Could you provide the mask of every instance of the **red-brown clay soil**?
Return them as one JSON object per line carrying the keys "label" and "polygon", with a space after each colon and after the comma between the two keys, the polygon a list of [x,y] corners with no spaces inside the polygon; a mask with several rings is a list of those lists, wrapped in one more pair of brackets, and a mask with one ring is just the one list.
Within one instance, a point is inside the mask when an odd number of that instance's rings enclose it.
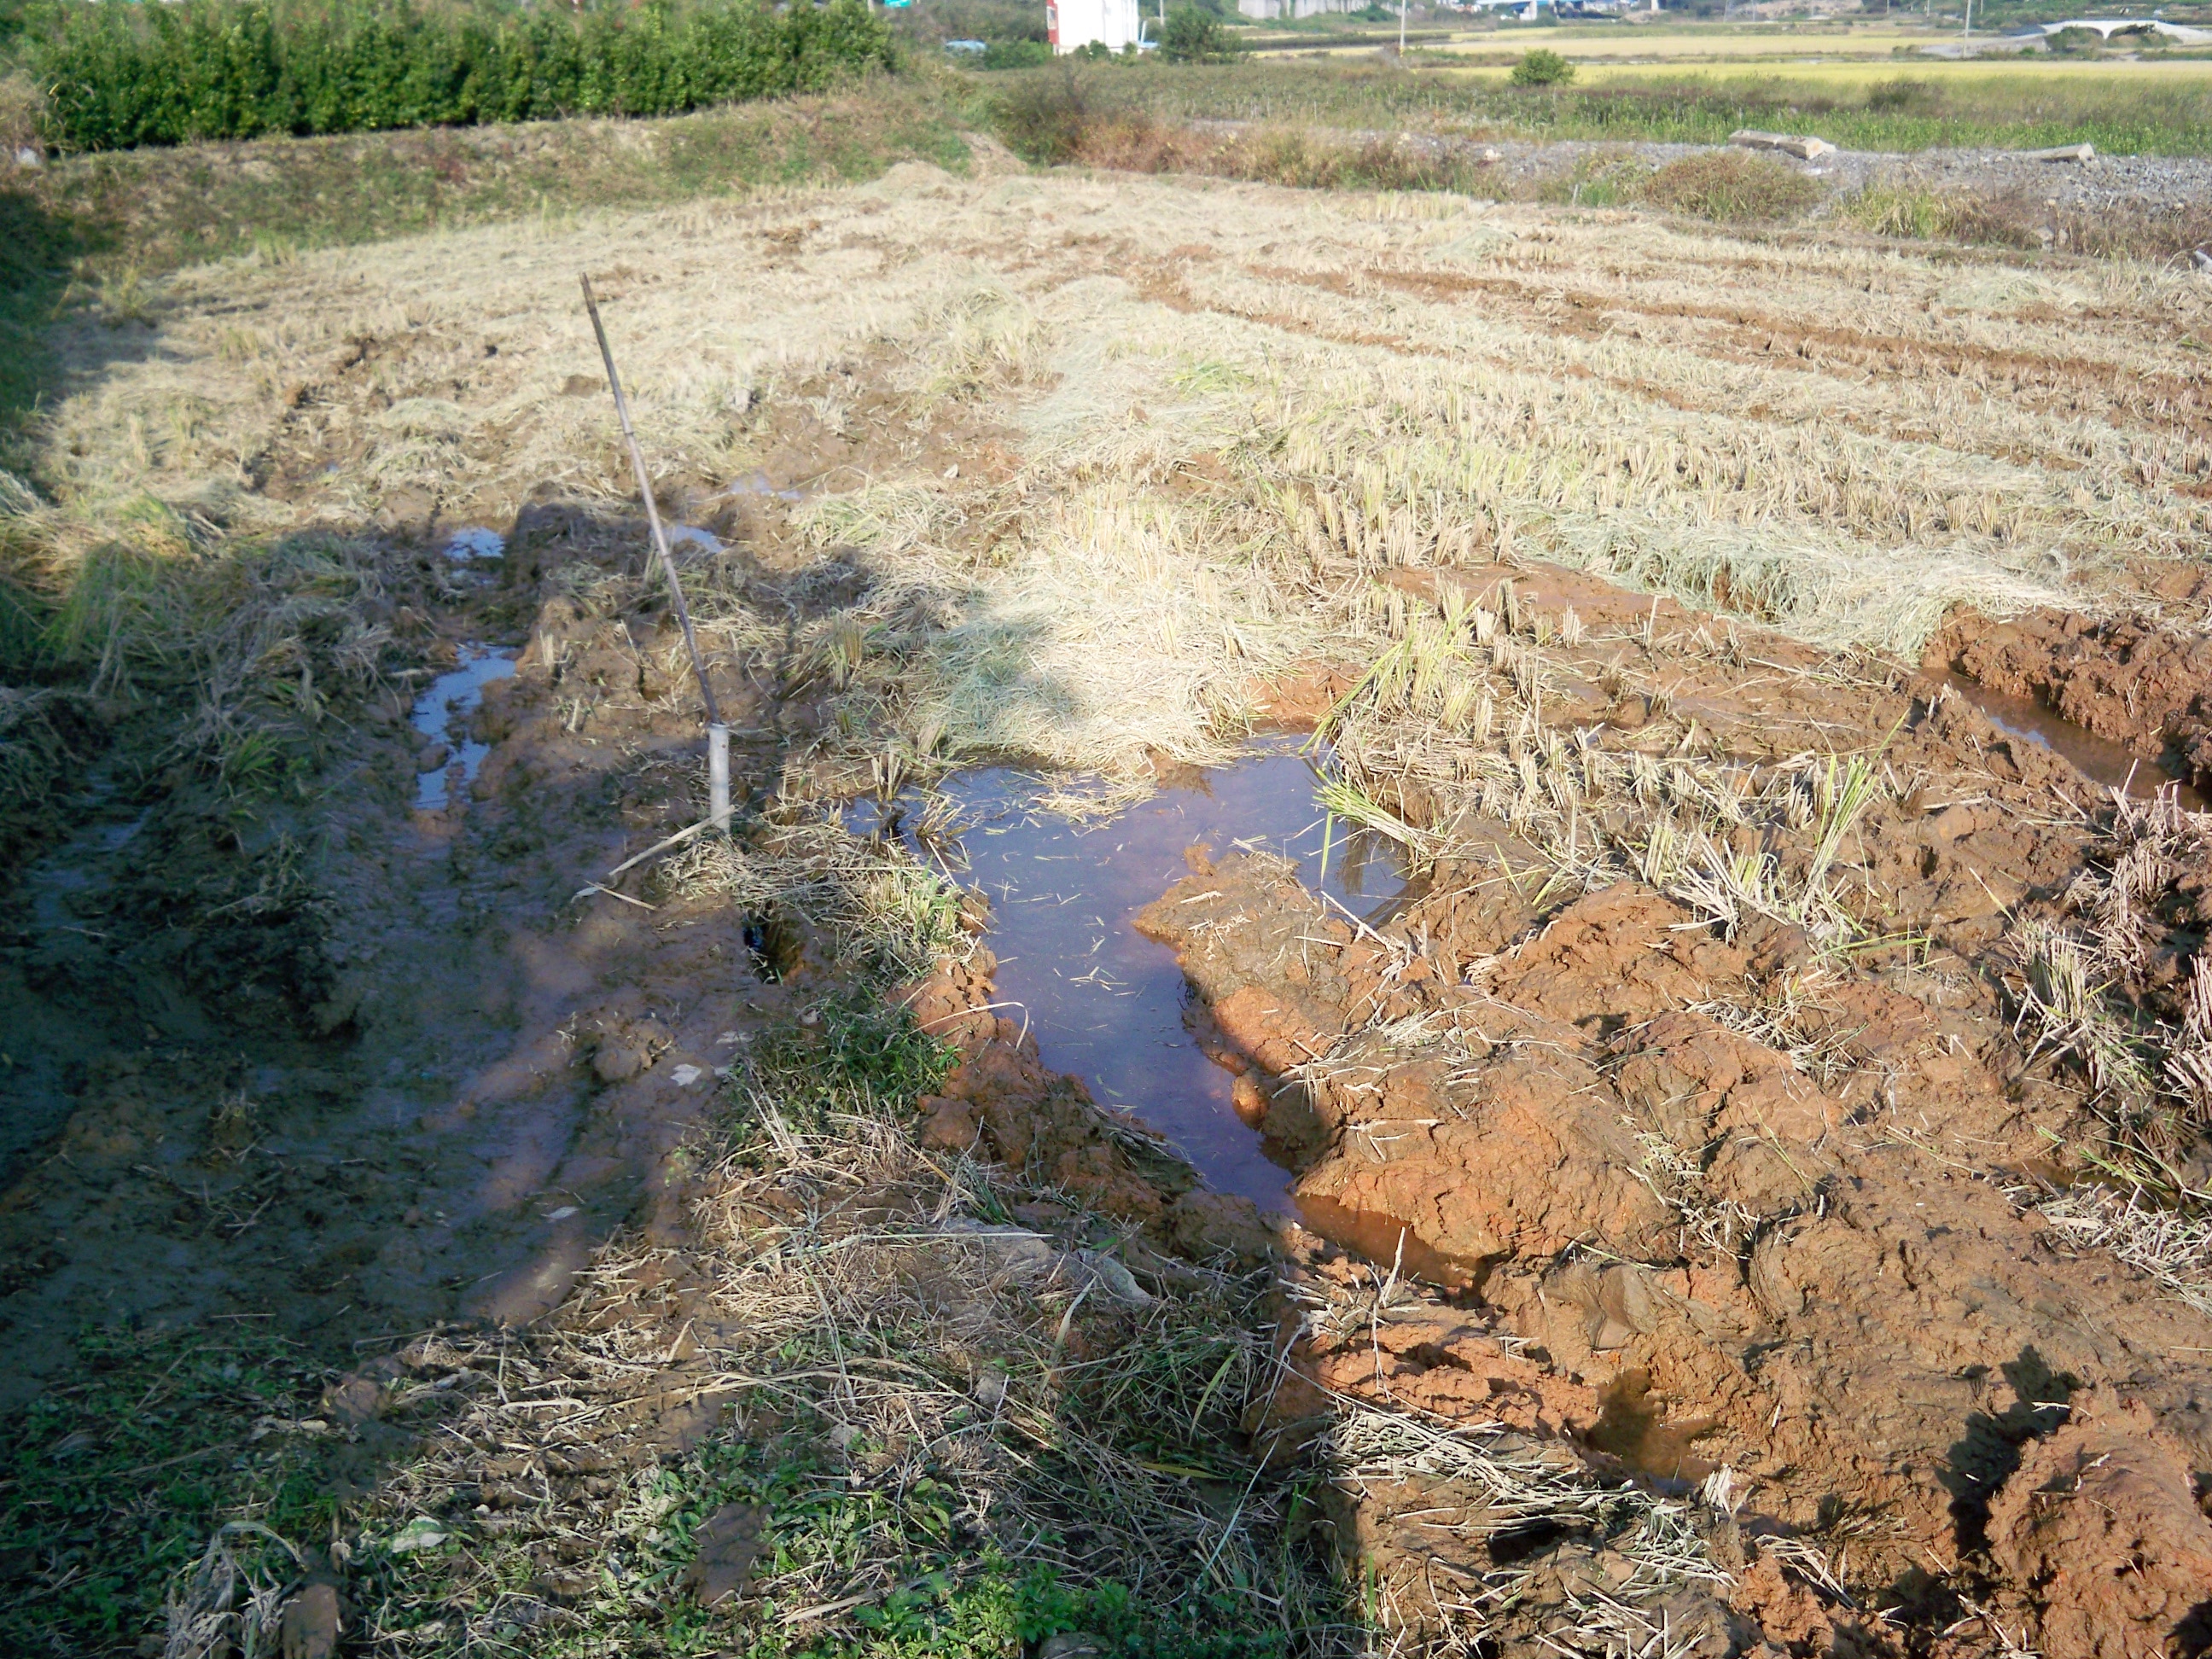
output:
{"label": "red-brown clay soil", "polygon": [[[2079,1083],[2015,1030],[2007,927],[2051,909],[2097,853],[2109,805],[2047,749],[2000,732],[1954,695],[1912,677],[1853,676],[1782,640],[1744,635],[1735,671],[1693,646],[1671,605],[1657,617],[1674,707],[1693,702],[1719,747],[1749,757],[1798,746],[1791,722],[1891,738],[1883,760],[1913,787],[1869,812],[1856,854],[1885,945],[1824,957],[1800,927],[1754,920],[1731,939],[1640,881],[1541,893],[1537,854],[1504,834],[1437,866],[1419,896],[1371,927],[1328,911],[1265,856],[1205,861],[1139,922],[1176,949],[1200,1001],[1200,1039],[1246,1079],[1314,1222],[1384,1262],[1401,1225],[1434,1286],[1346,1334],[1310,1326],[1292,1350],[1309,1390],[1285,1392],[1263,1430],[1291,1443],[1314,1429],[1327,1391],[1467,1423],[1496,1420],[1589,1466],[1680,1487],[1730,1470],[1742,1534],[1814,1539],[1839,1565],[1844,1593],[1816,1593],[1765,1554],[1739,1577],[1729,1611],[1788,1652],[1987,1651],[1996,1624],[2052,1659],[2202,1650],[2212,1607],[2203,1496],[2212,1467],[2212,1321],[2106,1254],[2069,1245],[2034,1206],[2059,1149],[2102,1138]],[[1440,1607],[1437,1560],[1473,1574],[1500,1559],[1453,1536],[1480,1506],[1418,1482],[1345,1492],[1349,1535],[1410,1605]],[[2165,933],[2141,991],[2151,1006],[2205,921],[2203,841],[2152,905]],[[1535,572],[1523,589],[1566,593],[1595,628],[1623,603],[1577,578]],[[1310,1237],[1293,1285],[1379,1276]],[[1603,1589],[1607,1562],[1567,1539],[1545,1568]],[[1644,711],[1614,705],[1607,740],[1630,742]],[[2201,1186],[2203,1154],[2182,1152],[2182,1168]],[[1763,1028],[1741,1011],[1787,1009]]]}
{"label": "red-brown clay soil", "polygon": [[[2171,754],[2189,780],[2201,787],[2212,781],[2212,641],[2201,631],[2147,611],[2095,619],[2071,612],[2036,611],[2000,623],[1970,611],[1954,617],[1929,647],[1925,661],[1929,668],[1948,668],[1999,694],[2033,699],[2089,732],[2154,761]],[[2178,610],[2202,611],[2203,578],[2185,572],[2167,596],[2180,602]]]}

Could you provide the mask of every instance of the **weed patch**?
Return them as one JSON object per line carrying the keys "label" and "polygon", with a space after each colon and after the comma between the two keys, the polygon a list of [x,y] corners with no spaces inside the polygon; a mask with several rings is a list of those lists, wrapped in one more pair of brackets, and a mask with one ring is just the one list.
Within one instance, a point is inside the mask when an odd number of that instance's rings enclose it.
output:
{"label": "weed patch", "polygon": [[1638,192],[1643,201],[1667,210],[1725,222],[1774,221],[1790,217],[1808,209],[1820,197],[1819,183],[1778,160],[1732,150],[1720,150],[1669,161],[1643,183]]}
{"label": "weed patch", "polygon": [[854,984],[835,989],[798,1017],[773,1025],[760,1039],[750,1059],[757,1085],[793,1127],[808,1134],[823,1133],[841,1115],[890,1118],[910,1112],[923,1096],[934,1092],[955,1062],[954,1052],[919,1028],[909,1011],[897,1002],[886,1003],[877,987]]}
{"label": "weed patch", "polygon": [[[0,1503],[0,1557],[12,1590],[0,1607],[0,1647],[21,1655],[131,1651],[157,1620],[170,1585],[193,1565],[222,1522],[242,1519],[307,1541],[327,1534],[335,1507],[324,1492],[316,1430],[304,1431],[323,1372],[304,1354],[250,1321],[228,1328],[163,1332],[88,1331],[76,1345],[88,1372],[82,1381],[50,1391],[6,1423]],[[292,1576],[284,1549],[264,1540],[248,1547],[258,1569],[281,1580]]]}
{"label": "weed patch", "polygon": [[994,98],[992,107],[998,136],[1018,155],[1037,164],[1054,165],[1073,160],[1082,149],[1094,114],[1085,87],[1072,67],[1064,65],[1053,73],[1027,77]]}
{"label": "weed patch", "polygon": [[1838,217],[1876,235],[2024,249],[2044,247],[2094,257],[2159,258],[2188,252],[2212,240],[2212,207],[2185,201],[2164,210],[2154,204],[2123,204],[2093,210],[2059,206],[2024,193],[1940,190],[1907,180],[1873,185],[1839,204]]}

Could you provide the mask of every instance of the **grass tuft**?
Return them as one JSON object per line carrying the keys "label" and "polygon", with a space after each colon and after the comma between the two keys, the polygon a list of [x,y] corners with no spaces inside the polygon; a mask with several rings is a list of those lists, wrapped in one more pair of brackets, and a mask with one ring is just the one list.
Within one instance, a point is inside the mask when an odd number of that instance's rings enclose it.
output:
{"label": "grass tuft", "polygon": [[1778,159],[1729,149],[1668,161],[1638,187],[1638,199],[1667,210],[1724,222],[1775,221],[1793,217],[1813,205],[1823,194],[1819,182]]}

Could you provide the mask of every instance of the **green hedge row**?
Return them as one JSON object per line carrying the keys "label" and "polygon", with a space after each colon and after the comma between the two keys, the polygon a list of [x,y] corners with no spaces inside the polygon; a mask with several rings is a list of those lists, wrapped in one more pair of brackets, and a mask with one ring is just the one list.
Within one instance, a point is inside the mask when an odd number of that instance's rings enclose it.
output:
{"label": "green hedge row", "polygon": [[536,11],[489,16],[417,11],[404,0],[343,0],[274,9],[252,0],[194,0],[139,6],[108,1],[70,7],[58,36],[37,54],[55,138],[70,146],[95,150],[280,133],[307,135],[416,126],[520,121],[582,114],[654,116],[732,100],[824,88],[843,76],[893,63],[890,31],[860,0],[795,0],[780,13],[760,0],[737,0],[675,14],[659,3],[630,10]]}

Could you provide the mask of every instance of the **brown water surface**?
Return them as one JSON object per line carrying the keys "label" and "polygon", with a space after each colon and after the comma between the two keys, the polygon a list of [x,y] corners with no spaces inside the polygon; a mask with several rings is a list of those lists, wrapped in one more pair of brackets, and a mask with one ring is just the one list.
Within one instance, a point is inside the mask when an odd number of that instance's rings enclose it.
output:
{"label": "brown water surface", "polygon": [[1631,1472],[1662,1483],[1695,1484],[1703,1480],[1718,1466],[1691,1454],[1691,1443],[1715,1429],[1716,1420],[1707,1416],[1668,1420],[1665,1400],[1653,1394],[1648,1372],[1633,1367],[1624,1370],[1601,1394],[1600,1419],[1584,1438],[1590,1449],[1613,1456]]}
{"label": "brown water surface", "polygon": [[[1133,918],[1188,871],[1185,849],[1203,843],[1218,857],[1239,850],[1274,852],[1291,860],[1302,882],[1354,914],[1374,914],[1403,890],[1405,872],[1391,842],[1328,822],[1312,798],[1316,775],[1291,738],[1262,743],[1249,757],[1179,784],[1108,818],[1081,824],[1030,808],[1037,781],[1010,769],[979,769],[945,781],[963,827],[946,860],[959,881],[986,892],[993,907],[990,943],[1000,959],[996,988],[1010,1017],[1026,1020],[1046,1066],[1080,1077],[1101,1103],[1127,1109],[1170,1139],[1215,1190],[1249,1197],[1267,1211],[1287,1211],[1291,1175],[1265,1156],[1259,1134],[1238,1118],[1231,1102],[1231,1075],[1206,1058],[1183,1023],[1188,988],[1171,951],[1137,933]],[[856,803],[853,826],[907,829],[877,802]]]}
{"label": "brown water surface", "polygon": [[2004,734],[2036,743],[2057,753],[2087,777],[2109,787],[2124,787],[2130,795],[2147,798],[2167,784],[2179,784],[2182,805],[2192,811],[2206,810],[2203,794],[2178,779],[2172,771],[2122,744],[2101,737],[2069,720],[2036,699],[1994,691],[1954,672],[1946,671],[1935,677],[1977,708]]}

